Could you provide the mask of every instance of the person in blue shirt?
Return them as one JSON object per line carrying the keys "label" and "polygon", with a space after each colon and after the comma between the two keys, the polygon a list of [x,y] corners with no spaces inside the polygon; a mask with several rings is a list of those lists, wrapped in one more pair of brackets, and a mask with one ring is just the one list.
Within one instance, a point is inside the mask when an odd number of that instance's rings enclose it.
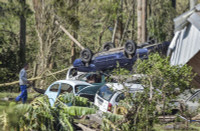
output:
{"label": "person in blue shirt", "polygon": [[19,83],[21,92],[19,96],[17,96],[15,100],[18,102],[19,101],[22,99],[23,104],[26,102],[27,98],[27,84],[31,84],[30,83],[27,78],[27,75],[26,70],[28,70],[29,66],[30,65],[26,64],[25,63],[24,68],[21,69],[19,75]]}

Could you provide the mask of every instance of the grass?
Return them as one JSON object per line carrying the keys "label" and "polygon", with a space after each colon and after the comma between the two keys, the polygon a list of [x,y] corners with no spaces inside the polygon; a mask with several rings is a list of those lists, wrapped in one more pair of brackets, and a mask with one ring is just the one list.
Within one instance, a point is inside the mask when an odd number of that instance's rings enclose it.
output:
{"label": "grass", "polygon": [[[21,93],[15,93],[1,92],[0,95],[0,116],[3,112],[3,110],[4,110],[8,107],[11,102],[15,102],[15,98]],[[30,103],[35,97],[39,95],[38,93],[28,93],[28,98],[27,103]],[[13,99],[8,101],[6,100],[2,100],[6,98],[10,98]],[[21,103],[20,101],[19,103]]]}

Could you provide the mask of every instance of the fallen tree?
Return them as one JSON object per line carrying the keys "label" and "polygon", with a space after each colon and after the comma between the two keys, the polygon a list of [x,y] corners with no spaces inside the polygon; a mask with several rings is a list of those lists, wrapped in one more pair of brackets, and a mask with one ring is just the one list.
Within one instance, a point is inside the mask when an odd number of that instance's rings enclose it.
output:
{"label": "fallen tree", "polygon": [[[46,75],[39,76],[32,78],[28,79],[29,81],[33,81],[47,77],[57,74],[61,73],[69,69],[70,68],[65,68],[65,69],[52,73],[50,73]],[[12,82],[4,83],[0,84],[0,87],[7,86],[14,85],[19,83],[19,81],[16,81]]]}

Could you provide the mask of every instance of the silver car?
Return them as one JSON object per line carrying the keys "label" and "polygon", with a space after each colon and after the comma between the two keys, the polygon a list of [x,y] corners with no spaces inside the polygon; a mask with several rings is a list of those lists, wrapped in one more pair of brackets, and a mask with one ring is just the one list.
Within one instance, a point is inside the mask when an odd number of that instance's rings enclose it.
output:
{"label": "silver car", "polygon": [[127,83],[124,85],[117,83],[109,83],[107,84],[102,86],[97,92],[95,96],[95,99],[94,104],[98,107],[100,111],[107,112],[111,112],[113,107],[116,105],[118,105],[119,101],[124,99],[125,97],[124,93],[123,92],[124,86],[128,88],[131,94],[132,93],[133,93],[145,90],[141,84],[129,84]]}

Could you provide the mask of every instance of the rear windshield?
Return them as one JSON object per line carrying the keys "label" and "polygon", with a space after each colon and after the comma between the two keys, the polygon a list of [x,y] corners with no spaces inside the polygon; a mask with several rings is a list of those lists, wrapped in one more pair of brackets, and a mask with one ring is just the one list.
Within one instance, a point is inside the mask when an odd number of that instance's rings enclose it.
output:
{"label": "rear windshield", "polygon": [[109,101],[114,93],[111,89],[110,91],[110,88],[108,86],[104,85],[105,86],[102,86],[98,92],[98,95],[104,99],[108,101]]}

